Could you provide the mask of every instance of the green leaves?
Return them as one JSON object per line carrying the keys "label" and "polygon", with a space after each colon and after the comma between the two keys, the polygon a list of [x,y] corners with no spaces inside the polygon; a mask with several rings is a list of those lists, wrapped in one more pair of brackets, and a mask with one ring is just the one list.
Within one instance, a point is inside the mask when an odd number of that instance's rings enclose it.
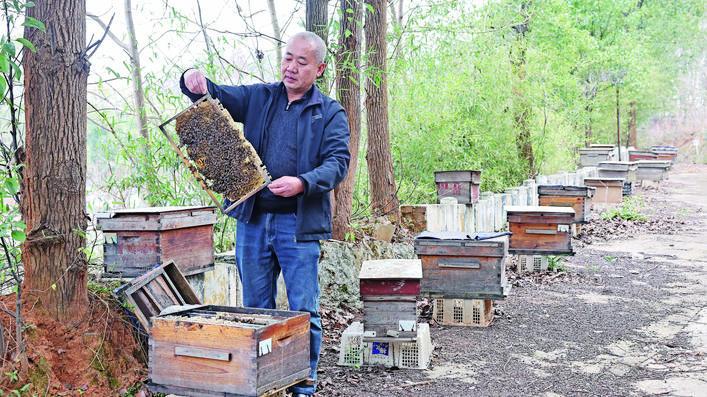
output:
{"label": "green leaves", "polygon": [[36,52],[36,50],[33,44],[26,39],[24,38],[18,38],[15,40],[19,42],[22,44],[26,47],[33,52]]}
{"label": "green leaves", "polygon": [[35,28],[44,32],[46,32],[45,25],[40,21],[34,18],[27,16],[25,22],[21,25]]}
{"label": "green leaves", "polygon": [[9,178],[4,181],[4,185],[6,192],[10,195],[16,195],[19,189],[19,184],[16,178]]}

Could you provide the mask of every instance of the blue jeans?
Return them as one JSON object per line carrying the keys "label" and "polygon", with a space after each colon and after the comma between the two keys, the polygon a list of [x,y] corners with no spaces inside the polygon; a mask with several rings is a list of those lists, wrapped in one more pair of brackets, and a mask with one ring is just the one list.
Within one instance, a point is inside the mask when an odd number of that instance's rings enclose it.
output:
{"label": "blue jeans", "polygon": [[[319,314],[319,303],[318,262],[321,249],[319,241],[295,241],[296,214],[254,213],[249,223],[238,222],[237,226],[235,254],[240,278],[243,288],[243,302],[245,307],[262,308],[275,308],[277,292],[277,280],[281,270],[285,281],[290,310],[308,312],[310,316],[310,378],[316,380],[316,372],[322,337],[321,318]],[[314,394],[316,387],[299,384],[292,387],[292,391],[297,393]]]}

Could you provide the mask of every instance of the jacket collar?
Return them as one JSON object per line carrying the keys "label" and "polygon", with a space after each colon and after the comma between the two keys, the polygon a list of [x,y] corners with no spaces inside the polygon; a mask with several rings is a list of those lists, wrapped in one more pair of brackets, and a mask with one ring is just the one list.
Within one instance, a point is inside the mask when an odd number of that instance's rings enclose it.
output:
{"label": "jacket collar", "polygon": [[[311,95],[308,101],[305,106],[305,108],[311,106],[318,105],[323,103],[323,94],[316,84],[314,84]],[[271,95],[273,95],[277,92],[275,91],[280,89],[285,90],[284,83],[282,82],[275,83],[269,84],[267,86],[269,91]]]}

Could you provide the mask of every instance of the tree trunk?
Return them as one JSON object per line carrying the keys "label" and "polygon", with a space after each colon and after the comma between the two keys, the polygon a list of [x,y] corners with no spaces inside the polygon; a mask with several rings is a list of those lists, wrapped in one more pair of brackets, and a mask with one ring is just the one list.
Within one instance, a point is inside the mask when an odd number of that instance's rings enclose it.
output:
{"label": "tree trunk", "polygon": [[384,215],[396,220],[400,220],[400,210],[397,195],[392,161],[388,119],[388,99],[386,61],[386,0],[366,0],[366,4],[371,7],[373,12],[365,9],[365,24],[364,29],[369,72],[366,82],[366,118],[368,142],[367,157],[372,212],[376,215]]}
{"label": "tree trunk", "polygon": [[128,39],[129,41],[128,45],[130,50],[130,55],[132,66],[131,74],[132,74],[131,82],[133,87],[133,93],[138,121],[138,129],[145,142],[146,160],[149,160],[149,135],[147,119],[145,108],[145,100],[142,81],[140,60],[134,24],[132,16],[131,0],[125,0],[124,7],[125,5],[126,22],[129,35]]}
{"label": "tree trunk", "polygon": [[[306,17],[305,30],[316,33],[325,43],[328,43],[328,0],[306,0]],[[329,88],[328,86],[325,74],[321,74],[323,75],[317,79],[317,84],[323,92],[327,93]]]}
{"label": "tree trunk", "polygon": [[592,132],[592,115],[593,107],[589,105],[588,104],[585,108],[586,111],[588,115],[587,125],[586,123],[585,128],[585,148],[589,148],[591,144]]}
{"label": "tree trunk", "polygon": [[[513,107],[515,126],[517,131],[516,142],[518,154],[525,165],[527,172],[527,177],[533,178],[536,174],[535,164],[529,124],[532,116],[532,106],[527,96],[526,89],[526,62],[525,58],[526,48],[525,34],[528,30],[527,22],[514,28],[516,35],[516,47],[517,54],[511,54],[511,61],[518,79],[512,87],[514,105]],[[524,2],[521,6],[524,18],[528,16],[528,4]]]}
{"label": "tree trunk", "polygon": [[[344,108],[348,117],[348,123],[350,134],[349,148],[351,155],[350,163],[347,175],[334,191],[333,238],[343,240],[349,230],[352,209],[354,189],[361,132],[361,113],[360,90],[361,45],[362,37],[361,23],[363,16],[362,0],[341,0],[340,7],[342,16],[340,26],[340,48],[337,54],[337,64],[336,83],[339,101]],[[350,32],[348,37],[346,31]]]}
{"label": "tree trunk", "polygon": [[272,27],[273,29],[273,34],[276,40],[276,54],[277,66],[276,70],[279,72],[282,61],[281,46],[281,42],[282,42],[280,29],[275,6],[274,0],[268,0],[268,6],[271,18]]}
{"label": "tree trunk", "polygon": [[46,34],[31,27],[25,27],[24,37],[29,37],[36,47],[37,53],[24,49],[25,68],[26,166],[23,183],[22,216],[27,225],[27,238],[22,247],[23,262],[25,267],[24,293],[31,298],[38,298],[41,312],[66,323],[79,320],[88,306],[87,291],[87,263],[82,249],[86,242],[84,236],[87,216],[85,212],[86,162],[87,79],[90,66],[84,52],[86,44],[86,15],[85,0],[53,0],[37,2],[35,6],[27,8],[27,15],[43,22],[46,27]]}
{"label": "tree trunk", "polygon": [[628,129],[628,135],[629,133],[628,141],[628,145],[632,147],[637,148],[637,110],[635,101],[631,101],[629,104],[630,106],[629,115],[630,119]]}
{"label": "tree trunk", "polygon": [[616,115],[617,137],[618,159],[618,161],[621,161],[621,141],[620,120],[620,112],[619,91],[620,93],[619,85],[616,85]]}

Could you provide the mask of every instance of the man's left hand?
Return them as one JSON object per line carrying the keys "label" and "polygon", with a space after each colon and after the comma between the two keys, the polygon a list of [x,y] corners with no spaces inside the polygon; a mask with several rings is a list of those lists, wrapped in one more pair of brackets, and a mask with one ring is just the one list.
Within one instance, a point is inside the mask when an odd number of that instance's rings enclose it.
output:
{"label": "man's left hand", "polygon": [[283,176],[271,182],[268,187],[273,194],[278,196],[287,197],[291,197],[303,192],[304,187],[302,182],[299,178],[290,176]]}

